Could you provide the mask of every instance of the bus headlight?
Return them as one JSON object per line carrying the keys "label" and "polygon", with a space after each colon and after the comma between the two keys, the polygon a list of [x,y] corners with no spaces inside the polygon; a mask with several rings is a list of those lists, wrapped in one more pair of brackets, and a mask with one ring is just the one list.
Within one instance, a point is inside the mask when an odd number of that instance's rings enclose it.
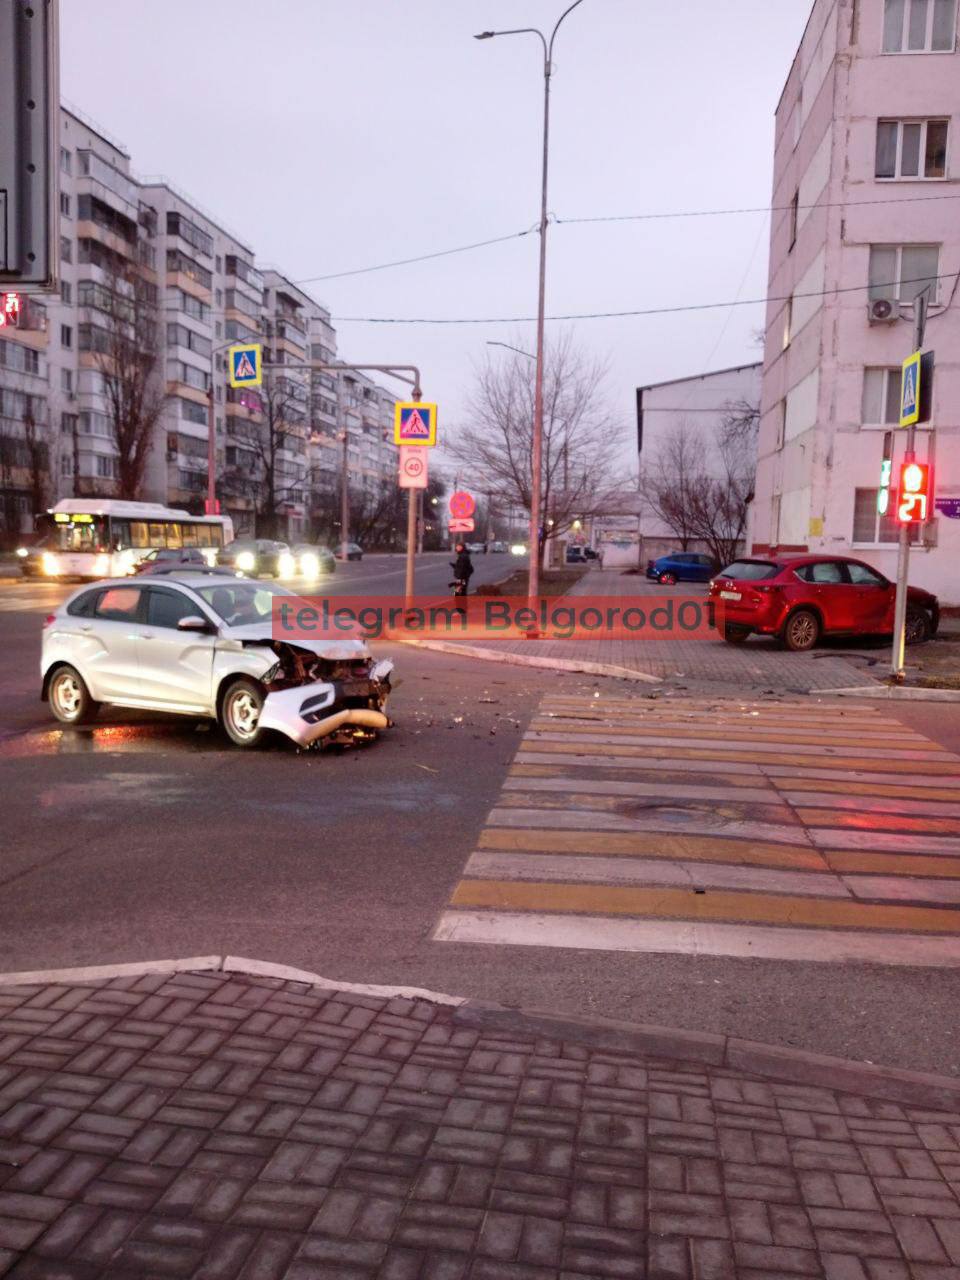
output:
{"label": "bus headlight", "polygon": [[278,558],[278,571],[280,577],[288,577],[295,576],[296,572],[296,563],[294,557],[289,553],[285,552],[280,554]]}
{"label": "bus headlight", "polygon": [[136,562],[134,553],[132,549],[128,548],[120,553],[118,560],[118,576],[126,576],[133,575],[136,571]]}
{"label": "bus headlight", "polygon": [[255,569],[256,563],[256,559],[253,552],[245,551],[238,554],[236,558],[236,568],[245,572],[251,572]]}
{"label": "bus headlight", "polygon": [[109,575],[110,571],[110,559],[108,555],[101,554],[94,559],[93,570],[95,575],[104,577]]}
{"label": "bus headlight", "polygon": [[16,555],[21,558],[26,558],[28,555],[28,549],[25,547],[20,547],[16,549]]}
{"label": "bus headlight", "polygon": [[56,576],[59,572],[59,566],[58,557],[49,552],[43,552],[41,559],[41,565],[43,573],[48,576]]}
{"label": "bus headlight", "polygon": [[313,553],[304,553],[301,557],[300,563],[302,575],[309,579],[315,579],[319,577],[320,571],[319,557]]}

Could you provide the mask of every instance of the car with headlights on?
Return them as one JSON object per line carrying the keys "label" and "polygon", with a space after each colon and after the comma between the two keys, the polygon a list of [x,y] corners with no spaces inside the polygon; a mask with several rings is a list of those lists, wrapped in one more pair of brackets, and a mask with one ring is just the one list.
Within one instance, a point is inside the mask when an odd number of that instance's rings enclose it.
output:
{"label": "car with headlights on", "polygon": [[[896,585],[865,562],[849,557],[809,554],[741,558],[720,571],[710,583],[710,598],[717,603],[716,624],[727,643],[741,644],[752,634],[774,636],[792,651],[809,651],[826,635],[888,636],[893,634]],[[912,645],[931,639],[938,631],[940,612],[937,596],[919,588],[908,587],[905,642]]]}
{"label": "car with headlights on", "polygon": [[302,748],[321,741],[349,744],[374,737],[390,725],[385,711],[393,663],[375,660],[362,633],[280,639],[274,613],[287,599],[295,609],[298,597],[280,584],[255,582],[210,569],[203,573],[108,580],[79,589],[45,619],[42,632],[41,695],[58,721],[73,726],[93,718],[101,704],[215,719],[233,744],[246,748],[257,745],[269,729],[281,733]]}
{"label": "car with headlights on", "polygon": [[346,555],[344,555],[344,548],[342,543],[338,541],[335,546],[334,551],[335,556],[337,560],[360,561],[363,557],[363,549],[357,542],[348,542],[346,545]]}
{"label": "car with headlights on", "polygon": [[293,546],[290,551],[295,564],[295,572],[305,579],[311,580],[336,572],[336,560],[332,551],[325,546],[302,543]]}
{"label": "car with headlights on", "polygon": [[276,579],[296,576],[296,565],[287,543],[266,539],[236,539],[218,552],[218,565],[239,571],[250,577],[272,576]]}

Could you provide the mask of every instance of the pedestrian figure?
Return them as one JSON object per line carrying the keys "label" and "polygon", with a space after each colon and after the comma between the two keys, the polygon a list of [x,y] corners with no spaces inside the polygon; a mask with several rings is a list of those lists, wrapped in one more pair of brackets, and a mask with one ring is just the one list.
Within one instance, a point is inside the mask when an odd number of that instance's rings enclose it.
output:
{"label": "pedestrian figure", "polygon": [[450,563],[454,572],[455,584],[455,595],[466,595],[469,587],[469,580],[474,571],[470,554],[466,547],[463,543],[457,543],[455,549],[457,553],[456,561]]}

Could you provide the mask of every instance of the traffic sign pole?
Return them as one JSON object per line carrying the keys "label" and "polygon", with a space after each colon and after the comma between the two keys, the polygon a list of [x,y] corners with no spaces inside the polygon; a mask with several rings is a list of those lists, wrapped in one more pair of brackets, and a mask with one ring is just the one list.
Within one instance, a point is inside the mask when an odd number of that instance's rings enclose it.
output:
{"label": "traffic sign pole", "polygon": [[[892,681],[902,683],[904,679],[905,641],[910,543],[912,524],[901,521],[899,531],[898,568],[897,575],[891,671]],[[919,294],[915,302],[914,352],[920,352],[924,343],[927,306],[927,294]],[[909,415],[914,418],[907,430],[905,462],[912,462],[915,458],[916,415]],[[901,389],[901,409],[903,409],[903,393]],[[898,488],[898,508],[901,495]],[[919,371],[914,376],[919,377]]]}

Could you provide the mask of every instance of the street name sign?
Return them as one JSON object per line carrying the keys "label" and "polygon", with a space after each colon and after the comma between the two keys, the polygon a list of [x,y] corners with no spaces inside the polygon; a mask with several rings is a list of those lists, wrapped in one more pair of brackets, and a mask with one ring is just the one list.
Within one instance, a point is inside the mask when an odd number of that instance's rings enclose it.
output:
{"label": "street name sign", "polygon": [[246,344],[230,347],[229,352],[230,387],[237,388],[262,385],[262,348],[260,344]]}
{"label": "street name sign", "polygon": [[426,489],[428,482],[428,469],[427,460],[428,456],[422,448],[401,447],[399,453],[399,475],[398,482],[400,488],[415,489]]}
{"label": "street name sign", "polygon": [[437,405],[420,402],[397,402],[395,409],[395,427],[394,442],[397,446],[432,447],[437,443]]}

